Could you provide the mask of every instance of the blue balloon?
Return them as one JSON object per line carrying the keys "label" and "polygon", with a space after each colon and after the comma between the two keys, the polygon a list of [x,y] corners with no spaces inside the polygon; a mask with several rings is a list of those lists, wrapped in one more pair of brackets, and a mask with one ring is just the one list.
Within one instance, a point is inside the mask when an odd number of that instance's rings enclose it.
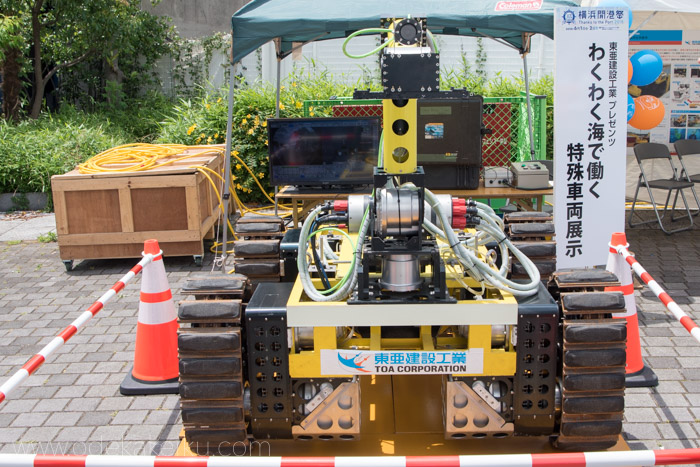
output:
{"label": "blue balloon", "polygon": [[630,59],[633,67],[633,75],[630,84],[641,86],[647,85],[655,81],[659,76],[663,69],[663,62],[660,55],[656,52],[652,50],[641,50],[633,55]]}
{"label": "blue balloon", "polygon": [[632,11],[628,4],[623,0],[599,0],[597,7],[626,7],[629,12],[628,16],[629,22],[629,29],[633,28],[632,27],[632,23],[633,19]]}
{"label": "blue balloon", "polygon": [[628,94],[627,113],[627,121],[629,122],[635,113],[636,107],[634,100],[631,95]]}

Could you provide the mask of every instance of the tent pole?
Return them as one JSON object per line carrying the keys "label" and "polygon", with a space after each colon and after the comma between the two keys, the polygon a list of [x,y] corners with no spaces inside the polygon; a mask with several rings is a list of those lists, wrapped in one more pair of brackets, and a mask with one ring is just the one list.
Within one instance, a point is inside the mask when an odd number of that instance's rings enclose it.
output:
{"label": "tent pole", "polygon": [[[282,59],[280,54],[281,52],[279,45],[280,45],[279,41],[275,41],[277,63],[276,64],[276,99],[275,114],[275,118],[280,118],[280,100],[281,78],[281,61]],[[274,210],[274,214],[278,216],[278,203],[277,198],[278,188],[276,185],[274,188],[275,195]]]}
{"label": "tent pole", "polygon": [[231,154],[232,148],[232,128],[233,112],[234,90],[234,65],[232,62],[230,66],[229,81],[228,112],[227,122],[226,141],[224,159],[224,185],[222,190],[223,206],[223,241],[221,261],[221,270],[225,273],[227,254],[228,230],[228,226],[230,195]]}
{"label": "tent pole", "polygon": [[527,114],[528,120],[528,125],[530,145],[530,160],[535,160],[535,153],[533,133],[533,121],[531,111],[531,101],[530,96],[529,81],[527,61],[527,51],[522,53],[524,72],[524,76],[526,99]]}

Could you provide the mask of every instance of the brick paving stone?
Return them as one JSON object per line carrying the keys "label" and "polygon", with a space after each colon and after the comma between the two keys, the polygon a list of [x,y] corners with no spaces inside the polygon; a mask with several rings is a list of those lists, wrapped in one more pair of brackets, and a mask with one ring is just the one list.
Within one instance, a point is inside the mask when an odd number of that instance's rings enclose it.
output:
{"label": "brick paving stone", "polygon": [[28,413],[24,413],[17,416],[13,421],[11,426],[16,427],[30,427],[41,426],[50,414],[46,412],[32,412]]}
{"label": "brick paving stone", "polygon": [[657,429],[657,424],[647,423],[631,423],[629,422],[624,424],[624,438],[629,441],[634,439],[638,440],[651,439],[655,439],[659,437],[659,432]]}
{"label": "brick paving stone", "polygon": [[53,440],[61,429],[62,428],[56,427],[30,427],[22,436],[20,441],[27,442],[40,442],[44,441],[48,442]]}
{"label": "brick paving stone", "polygon": [[120,441],[124,439],[127,431],[130,431],[130,427],[125,425],[119,425],[113,426],[101,426],[97,427],[93,434],[91,438],[94,440],[107,441]]}
{"label": "brick paving stone", "polygon": [[55,441],[69,441],[73,442],[78,441],[86,441],[90,440],[90,436],[95,429],[94,427],[64,427],[56,437]]}
{"label": "brick paving stone", "polygon": [[56,412],[49,417],[44,424],[44,426],[75,426],[83,414],[82,412]]}
{"label": "brick paving stone", "polygon": [[656,409],[659,415],[662,420],[670,422],[690,422],[694,421],[694,417],[687,408],[683,407],[663,407]]}
{"label": "brick paving stone", "polygon": [[28,428],[5,428],[5,427],[0,430],[0,443],[13,443],[20,440],[22,434],[26,432]]}
{"label": "brick paving stone", "polygon": [[150,441],[158,439],[160,435],[164,428],[162,425],[138,425],[130,428],[124,439],[127,440],[137,440]]}
{"label": "brick paving stone", "polygon": [[688,407],[688,402],[684,395],[676,393],[672,394],[662,394],[656,393],[652,394],[652,398],[659,407]]}
{"label": "brick paving stone", "polygon": [[658,416],[653,408],[638,408],[631,411],[625,411],[625,417],[626,421],[633,422],[644,422],[648,423],[659,422],[660,420]]}
{"label": "brick paving stone", "polygon": [[90,398],[82,397],[80,398],[71,400],[66,409],[70,411],[86,411],[95,410],[101,401],[99,398]]}
{"label": "brick paving stone", "polygon": [[131,410],[155,409],[159,409],[164,400],[164,397],[159,395],[153,395],[149,396],[143,396],[136,398],[130,407]]}
{"label": "brick paving stone", "polygon": [[90,411],[86,412],[83,412],[82,416],[77,423],[78,426],[105,426],[109,424],[113,418],[112,412],[100,411]]}
{"label": "brick paving stone", "polygon": [[89,388],[86,386],[64,386],[66,387],[61,387],[54,397],[57,398],[78,398],[84,396]]}
{"label": "brick paving stone", "polygon": [[107,397],[102,400],[96,410],[107,411],[126,410],[129,405],[132,401],[132,399],[128,397]]}
{"label": "brick paving stone", "polygon": [[139,425],[144,423],[148,414],[148,410],[124,410],[118,412],[111,422],[112,425]]}

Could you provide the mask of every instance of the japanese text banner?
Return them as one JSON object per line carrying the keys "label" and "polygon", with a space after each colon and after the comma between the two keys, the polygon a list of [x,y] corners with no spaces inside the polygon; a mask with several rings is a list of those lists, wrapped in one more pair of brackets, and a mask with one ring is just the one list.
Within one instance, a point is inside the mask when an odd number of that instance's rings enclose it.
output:
{"label": "japanese text banner", "polygon": [[628,41],[627,37],[628,13],[627,8],[609,7],[605,8],[558,8],[555,14],[554,156],[554,211],[557,246],[557,268],[584,267],[605,264],[608,253],[607,245],[613,232],[624,231],[626,158],[627,59]]}

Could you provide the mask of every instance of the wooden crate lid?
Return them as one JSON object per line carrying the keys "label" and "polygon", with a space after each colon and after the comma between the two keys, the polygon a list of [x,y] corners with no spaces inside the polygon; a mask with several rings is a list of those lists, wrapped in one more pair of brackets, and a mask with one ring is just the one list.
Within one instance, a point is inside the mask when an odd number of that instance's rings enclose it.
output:
{"label": "wooden crate lid", "polygon": [[[216,165],[216,162],[221,160],[222,154],[212,150],[208,151],[204,147],[188,149],[181,153],[176,155],[161,159],[159,163],[177,159],[186,155],[206,151],[202,154],[195,157],[176,162],[162,167],[143,171],[123,172],[107,172],[95,174],[80,174],[77,168],[61,175],[54,175],[52,179],[68,180],[79,179],[93,179],[119,177],[147,176],[162,175],[191,174],[197,171],[192,166],[200,166],[211,167]],[[108,167],[118,168],[121,164],[114,164]],[[212,147],[217,147],[224,148],[224,145],[212,145]]]}

